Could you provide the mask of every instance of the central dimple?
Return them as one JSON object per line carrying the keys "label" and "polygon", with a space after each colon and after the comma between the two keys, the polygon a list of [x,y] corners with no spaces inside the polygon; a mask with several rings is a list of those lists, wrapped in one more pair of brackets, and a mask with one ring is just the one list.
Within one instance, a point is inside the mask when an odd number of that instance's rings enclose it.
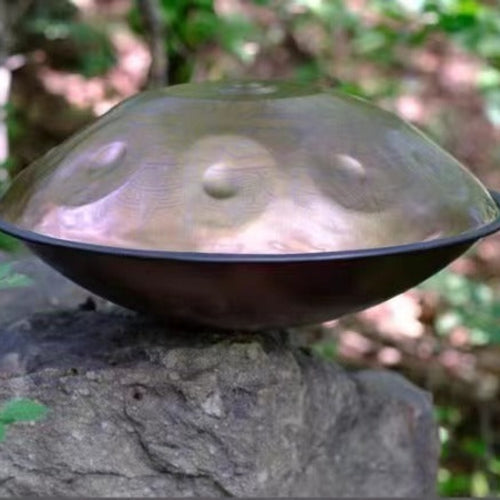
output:
{"label": "central dimple", "polygon": [[207,168],[203,175],[202,183],[205,193],[216,199],[226,199],[234,196],[237,194],[239,187],[233,171],[229,166],[221,163],[217,163]]}

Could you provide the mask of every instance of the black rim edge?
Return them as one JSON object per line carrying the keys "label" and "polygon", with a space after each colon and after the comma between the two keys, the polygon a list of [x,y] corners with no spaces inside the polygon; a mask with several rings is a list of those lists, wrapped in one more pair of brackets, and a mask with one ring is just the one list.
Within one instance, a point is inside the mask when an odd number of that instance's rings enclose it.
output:
{"label": "black rim edge", "polygon": [[[400,245],[363,249],[327,252],[290,254],[233,254],[148,250],[120,248],[94,244],[63,240],[28,231],[0,219],[0,231],[28,243],[42,244],[95,253],[136,258],[178,260],[182,261],[251,263],[266,262],[274,263],[278,262],[291,263],[308,261],[341,260],[392,255],[397,254],[417,252],[459,244],[472,244],[482,238],[500,230],[500,215],[496,220],[478,228],[461,233],[455,236]],[[489,192],[500,209],[500,192],[490,190]]]}

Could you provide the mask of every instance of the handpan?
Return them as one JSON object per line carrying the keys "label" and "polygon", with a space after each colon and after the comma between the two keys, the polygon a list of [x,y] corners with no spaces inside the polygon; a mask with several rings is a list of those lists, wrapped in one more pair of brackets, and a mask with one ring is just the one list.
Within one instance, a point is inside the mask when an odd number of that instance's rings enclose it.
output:
{"label": "handpan", "polygon": [[259,329],[321,322],[374,305],[416,285],[452,261],[479,239],[500,229],[499,195],[488,191],[472,173],[415,128],[395,116],[360,99],[329,90],[294,83],[270,81],[192,83],[142,93],[123,102],[95,122],[43,156],[18,175],[0,201],[0,229],[24,241],[37,255],[74,281],[116,303],[175,322],[229,329]]}

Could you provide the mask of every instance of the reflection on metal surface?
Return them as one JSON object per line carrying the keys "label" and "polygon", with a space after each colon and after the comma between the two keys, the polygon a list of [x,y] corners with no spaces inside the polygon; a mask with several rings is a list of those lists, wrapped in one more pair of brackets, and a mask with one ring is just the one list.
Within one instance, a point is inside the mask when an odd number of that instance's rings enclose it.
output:
{"label": "reflection on metal surface", "polygon": [[238,82],[230,84],[221,85],[219,89],[219,93],[223,95],[233,95],[237,96],[248,95],[250,96],[255,95],[271,94],[276,92],[279,88],[270,83],[256,82]]}
{"label": "reflection on metal surface", "polygon": [[75,206],[81,206],[98,200],[121,185],[124,179],[125,171],[122,166],[126,153],[126,144],[120,141],[115,141],[78,157],[72,162],[68,162],[67,168],[58,170],[55,176],[60,184],[61,189],[54,192],[54,198],[60,205]]}
{"label": "reflection on metal surface", "polygon": [[238,190],[238,183],[236,177],[231,174],[235,171],[225,163],[217,163],[207,168],[207,169],[203,175],[203,188],[208,195],[218,199],[228,198],[234,196]]}
{"label": "reflection on metal surface", "polygon": [[95,123],[43,157],[17,177],[0,204],[0,218],[26,230],[66,240],[126,248],[198,252],[269,254],[308,253],[389,246],[451,236],[485,225],[498,217],[498,208],[480,182],[448,154],[400,119],[360,100],[296,84],[272,82],[190,84],[146,92],[122,103]]}

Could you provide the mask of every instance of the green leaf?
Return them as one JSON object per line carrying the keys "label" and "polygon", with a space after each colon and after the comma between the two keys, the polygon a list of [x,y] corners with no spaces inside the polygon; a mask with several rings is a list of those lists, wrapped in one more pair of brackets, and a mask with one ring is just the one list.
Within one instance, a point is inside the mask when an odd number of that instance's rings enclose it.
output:
{"label": "green leaf", "polygon": [[5,425],[1,423],[0,424],[0,444],[5,439],[6,429]]}
{"label": "green leaf", "polygon": [[477,471],[472,475],[471,482],[471,493],[473,497],[485,497],[490,493],[490,489],[486,475],[482,471]]}
{"label": "green leaf", "polygon": [[442,426],[440,426],[439,429],[439,437],[441,445],[442,445],[446,444],[449,440],[450,439],[450,435],[449,431],[446,427]]}
{"label": "green leaf", "polygon": [[438,406],[435,410],[437,420],[441,423],[453,426],[454,427],[461,423],[463,419],[463,415],[460,409],[456,407],[452,406]]}
{"label": "green leaf", "polygon": [[436,330],[439,335],[446,335],[450,332],[455,328],[463,324],[463,320],[460,311],[452,310],[440,315],[437,319],[435,324]]}
{"label": "green leaf", "polygon": [[485,442],[478,438],[467,437],[462,444],[462,449],[467,453],[473,456],[480,458],[485,457],[487,453],[487,446]]}
{"label": "green leaf", "polygon": [[194,47],[210,41],[216,37],[220,24],[218,17],[213,12],[203,11],[196,11],[184,22],[183,38],[189,46]]}
{"label": "green leaf", "polygon": [[312,351],[320,357],[331,360],[336,358],[337,350],[337,346],[336,342],[332,340],[328,340],[323,342],[317,343],[312,346]]}
{"label": "green leaf", "polygon": [[21,274],[13,272],[10,264],[0,264],[0,289],[14,288],[28,286],[32,284],[32,281],[27,277]]}
{"label": "green leaf", "polygon": [[500,71],[495,68],[490,66],[480,71],[477,80],[477,84],[480,90],[486,91],[500,87]]}
{"label": "green leaf", "polygon": [[482,37],[479,41],[476,48],[478,54],[483,57],[486,58],[498,57],[500,54],[500,39],[497,33],[493,33],[488,36]]}
{"label": "green leaf", "polygon": [[220,43],[226,50],[240,56],[244,46],[245,42],[252,41],[257,36],[258,28],[251,23],[247,18],[241,15],[232,15],[230,16],[226,16],[219,26],[217,35]]}
{"label": "green leaf", "polygon": [[489,331],[479,328],[471,328],[469,331],[470,340],[473,345],[487,345],[490,341],[491,340]]}
{"label": "green leaf", "polygon": [[500,126],[500,90],[495,89],[487,92],[484,97],[486,114],[490,122],[495,126]]}
{"label": "green leaf", "polygon": [[377,30],[365,30],[360,33],[355,41],[353,45],[357,53],[365,54],[379,50],[385,47],[387,43],[387,39],[384,32],[380,30],[376,31]]}
{"label": "green leaf", "polygon": [[36,421],[44,418],[48,410],[47,407],[30,399],[21,398],[19,399],[15,399],[8,402],[4,405],[0,412],[0,423],[9,424],[17,422]]}
{"label": "green leaf", "polygon": [[499,475],[500,475],[500,458],[494,458],[489,462],[488,467],[488,469],[493,473]]}
{"label": "green leaf", "polygon": [[456,473],[452,474],[448,473],[449,474],[440,474],[439,481],[439,494],[442,496],[466,496],[469,491],[470,493],[471,483],[471,478],[468,474]]}

